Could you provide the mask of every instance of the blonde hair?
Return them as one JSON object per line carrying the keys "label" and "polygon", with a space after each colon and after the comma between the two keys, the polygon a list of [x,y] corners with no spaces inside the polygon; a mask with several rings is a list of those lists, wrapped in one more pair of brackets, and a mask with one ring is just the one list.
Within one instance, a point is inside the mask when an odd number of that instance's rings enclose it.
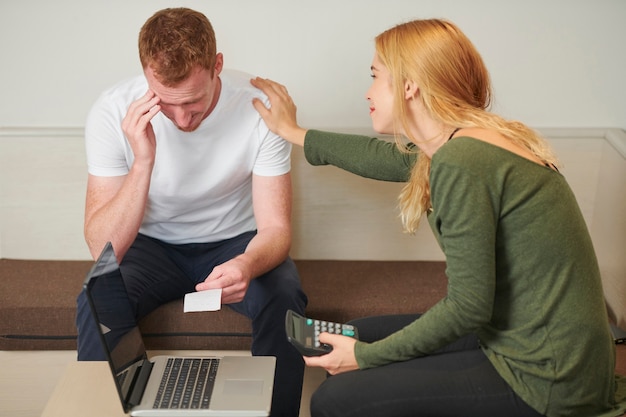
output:
{"label": "blonde hair", "polygon": [[[417,142],[410,134],[409,119],[404,93],[405,81],[413,81],[420,87],[420,99],[432,118],[444,125],[460,128],[478,127],[495,130],[513,142],[529,150],[545,163],[558,166],[558,161],[546,141],[530,128],[519,122],[506,120],[488,111],[492,97],[490,77],[480,55],[471,42],[455,25],[445,20],[430,19],[412,21],[398,25],[378,35],[375,40],[376,54],[391,74],[394,102],[395,132],[404,131],[410,141]],[[412,233],[416,231],[423,213],[431,208],[429,180],[431,158],[420,153],[412,170],[410,179],[399,196],[401,218],[406,231]],[[408,150],[400,135],[396,133],[396,142],[401,149]]]}
{"label": "blonde hair", "polygon": [[216,44],[215,33],[209,20],[202,13],[186,8],[169,8],[158,11],[146,21],[140,31],[138,44],[140,61],[144,69],[150,67],[154,72],[160,82],[167,86],[174,86],[187,78],[197,66],[209,70],[212,77],[216,62]]}

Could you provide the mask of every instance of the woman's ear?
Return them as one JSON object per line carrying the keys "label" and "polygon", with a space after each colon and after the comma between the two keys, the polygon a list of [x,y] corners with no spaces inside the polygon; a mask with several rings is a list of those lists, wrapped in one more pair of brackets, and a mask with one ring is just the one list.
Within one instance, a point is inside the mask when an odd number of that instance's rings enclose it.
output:
{"label": "woman's ear", "polygon": [[404,88],[405,92],[405,99],[409,100],[414,98],[418,96],[419,92],[419,89],[417,85],[414,81],[408,80],[404,82],[406,83]]}

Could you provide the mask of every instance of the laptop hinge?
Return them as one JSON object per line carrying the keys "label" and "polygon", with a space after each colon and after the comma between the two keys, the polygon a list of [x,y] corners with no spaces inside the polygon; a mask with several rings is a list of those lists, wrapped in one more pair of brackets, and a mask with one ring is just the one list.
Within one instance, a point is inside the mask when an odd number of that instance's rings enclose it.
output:
{"label": "laptop hinge", "polygon": [[128,400],[128,403],[132,408],[140,403],[148,381],[153,365],[153,363],[148,360],[144,360],[139,370],[136,374],[135,380],[133,382],[131,388],[131,394]]}

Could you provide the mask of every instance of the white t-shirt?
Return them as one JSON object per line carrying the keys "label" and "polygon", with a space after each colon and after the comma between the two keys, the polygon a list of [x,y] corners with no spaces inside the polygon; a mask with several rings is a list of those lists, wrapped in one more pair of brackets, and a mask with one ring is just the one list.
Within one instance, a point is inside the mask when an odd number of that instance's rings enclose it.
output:
{"label": "white t-shirt", "polygon": [[[174,244],[220,241],[256,229],[252,206],[252,174],[263,176],[278,176],[290,172],[290,144],[269,130],[252,105],[252,97],[259,97],[267,103],[267,98],[249,83],[251,76],[244,73],[224,70],[220,75],[222,86],[218,104],[196,131],[188,133],[181,131],[160,112],[152,119],[157,145],[148,201],[140,233]],[[96,176],[122,176],[128,173],[134,159],[132,150],[121,128],[121,123],[131,103],[145,94],[149,87],[144,76],[139,76],[115,86],[102,94],[89,113],[86,125],[86,154],[89,174]]]}

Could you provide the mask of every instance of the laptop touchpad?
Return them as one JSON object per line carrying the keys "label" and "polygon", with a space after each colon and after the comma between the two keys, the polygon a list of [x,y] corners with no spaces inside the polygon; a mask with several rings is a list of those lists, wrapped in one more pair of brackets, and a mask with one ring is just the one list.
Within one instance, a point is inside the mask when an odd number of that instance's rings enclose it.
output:
{"label": "laptop touchpad", "polygon": [[263,391],[263,386],[264,384],[262,380],[249,380],[227,379],[224,385],[224,394],[233,395],[261,395]]}

